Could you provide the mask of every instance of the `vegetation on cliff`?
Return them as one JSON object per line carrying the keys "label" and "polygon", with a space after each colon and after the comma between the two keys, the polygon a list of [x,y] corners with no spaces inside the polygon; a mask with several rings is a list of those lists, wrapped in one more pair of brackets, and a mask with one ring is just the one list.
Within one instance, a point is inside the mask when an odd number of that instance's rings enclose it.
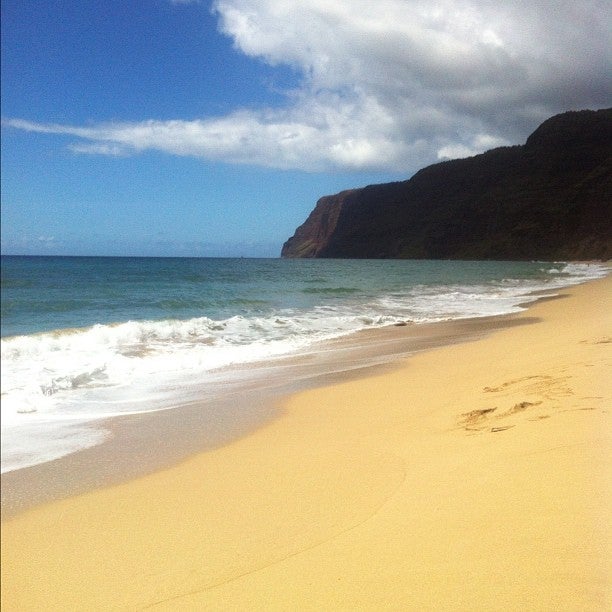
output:
{"label": "vegetation on cliff", "polygon": [[369,186],[321,198],[307,220],[283,246],[282,257],[509,259],[608,259],[612,257],[612,108],[598,111],[567,112],[547,120],[520,146],[498,148],[470,158],[443,162],[422,169],[407,181]]}

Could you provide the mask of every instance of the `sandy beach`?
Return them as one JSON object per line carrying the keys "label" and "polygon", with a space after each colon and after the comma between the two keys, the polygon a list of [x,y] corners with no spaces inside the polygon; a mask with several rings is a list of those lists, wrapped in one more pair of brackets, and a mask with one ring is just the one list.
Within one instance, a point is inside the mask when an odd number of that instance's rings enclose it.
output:
{"label": "sandy beach", "polygon": [[603,610],[612,610],[612,448],[610,363],[612,342],[611,277],[565,290],[561,298],[537,303],[511,320],[526,321],[470,341],[426,350],[380,372],[294,394],[250,433],[148,475],[46,503],[4,518],[2,525],[2,610],[16,610]]}

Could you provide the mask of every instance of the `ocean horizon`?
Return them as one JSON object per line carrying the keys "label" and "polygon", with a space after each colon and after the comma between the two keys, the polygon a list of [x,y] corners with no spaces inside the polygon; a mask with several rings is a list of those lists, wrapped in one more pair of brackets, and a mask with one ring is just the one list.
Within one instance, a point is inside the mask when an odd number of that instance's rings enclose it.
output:
{"label": "ocean horizon", "polygon": [[2,472],[9,471],[48,461],[105,441],[108,432],[95,424],[114,416],[172,409],[199,398],[209,402],[223,395],[232,381],[252,374],[249,365],[319,350],[320,343],[368,329],[510,314],[524,309],[525,304],[543,295],[555,295],[561,288],[607,275],[607,266],[595,263],[395,260],[264,259],[234,258],[15,256],[2,255]]}

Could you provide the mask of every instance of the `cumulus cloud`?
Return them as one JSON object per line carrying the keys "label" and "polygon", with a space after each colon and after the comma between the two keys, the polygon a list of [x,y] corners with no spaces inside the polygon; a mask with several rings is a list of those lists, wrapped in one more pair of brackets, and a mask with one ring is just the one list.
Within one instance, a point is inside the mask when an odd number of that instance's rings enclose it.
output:
{"label": "cumulus cloud", "polygon": [[53,125],[14,120],[7,122],[21,129],[74,136],[81,140],[71,147],[77,152],[117,155],[153,149],[179,155],[280,168],[408,171],[435,159],[471,155],[496,145],[520,142],[542,119],[566,109],[608,107],[612,98],[612,86],[609,77],[612,61],[611,9],[607,0],[541,0],[537,2],[485,0],[378,0],[303,0],[298,3],[281,0],[216,0],[214,7],[221,31],[233,40],[235,50],[273,65],[291,65],[301,76],[299,87],[288,95],[285,108],[241,109],[226,116],[189,121],[184,120],[102,124],[86,127]]}

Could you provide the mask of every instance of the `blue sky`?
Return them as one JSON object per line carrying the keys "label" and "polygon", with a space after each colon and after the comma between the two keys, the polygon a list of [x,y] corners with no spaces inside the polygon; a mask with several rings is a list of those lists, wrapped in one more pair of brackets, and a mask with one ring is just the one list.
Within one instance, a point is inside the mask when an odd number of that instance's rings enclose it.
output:
{"label": "blue sky", "polygon": [[499,145],[521,143],[542,120],[564,110],[610,106],[611,16],[608,1],[492,2],[397,0],[301,0],[200,0],[94,0],[2,0],[2,252],[18,254],[69,254],[223,256],[278,256],[282,244],[304,220],[319,197],[351,187],[407,178],[420,168],[438,160],[474,154]]}

